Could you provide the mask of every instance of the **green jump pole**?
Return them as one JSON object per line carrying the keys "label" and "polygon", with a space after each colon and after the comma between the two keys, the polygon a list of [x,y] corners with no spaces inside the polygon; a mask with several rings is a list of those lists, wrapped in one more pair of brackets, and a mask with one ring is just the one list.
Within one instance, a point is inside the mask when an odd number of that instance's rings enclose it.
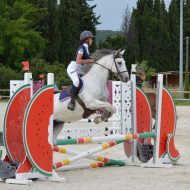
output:
{"label": "green jump pole", "polygon": [[99,137],[85,137],[69,139],[58,139],[55,141],[55,145],[64,145],[81,144],[88,144],[99,143],[109,141],[115,140],[116,141],[121,141],[125,142],[127,140],[137,139],[148,138],[153,138],[155,137],[155,133],[151,132],[149,133],[132,134],[118,135],[114,135]]}

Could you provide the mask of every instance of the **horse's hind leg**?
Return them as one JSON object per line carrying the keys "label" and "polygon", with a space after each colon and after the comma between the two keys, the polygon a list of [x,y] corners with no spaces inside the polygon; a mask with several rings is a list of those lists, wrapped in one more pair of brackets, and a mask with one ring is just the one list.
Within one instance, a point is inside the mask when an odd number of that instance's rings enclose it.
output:
{"label": "horse's hind leg", "polygon": [[54,125],[53,130],[53,140],[55,141],[57,138],[59,134],[63,128],[64,126],[64,122],[55,120],[54,121],[53,127]]}

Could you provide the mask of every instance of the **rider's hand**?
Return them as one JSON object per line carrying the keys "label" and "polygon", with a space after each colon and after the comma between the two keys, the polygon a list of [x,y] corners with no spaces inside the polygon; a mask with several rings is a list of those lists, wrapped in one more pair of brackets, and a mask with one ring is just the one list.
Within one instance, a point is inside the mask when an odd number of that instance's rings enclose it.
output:
{"label": "rider's hand", "polygon": [[94,59],[90,59],[89,62],[90,63],[94,63],[96,61]]}

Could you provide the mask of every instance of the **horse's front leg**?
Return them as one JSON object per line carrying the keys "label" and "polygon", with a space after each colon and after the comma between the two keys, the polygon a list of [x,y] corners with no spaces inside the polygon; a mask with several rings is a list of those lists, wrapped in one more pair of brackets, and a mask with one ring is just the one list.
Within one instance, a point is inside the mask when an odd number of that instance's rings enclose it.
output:
{"label": "horse's front leg", "polygon": [[88,108],[94,110],[102,109],[103,110],[101,116],[99,116],[95,117],[94,122],[97,124],[103,121],[106,121],[104,122],[108,121],[108,118],[112,116],[114,112],[115,113],[116,112],[116,108],[109,103],[108,102],[104,102],[96,99],[94,100],[90,103],[88,104]]}

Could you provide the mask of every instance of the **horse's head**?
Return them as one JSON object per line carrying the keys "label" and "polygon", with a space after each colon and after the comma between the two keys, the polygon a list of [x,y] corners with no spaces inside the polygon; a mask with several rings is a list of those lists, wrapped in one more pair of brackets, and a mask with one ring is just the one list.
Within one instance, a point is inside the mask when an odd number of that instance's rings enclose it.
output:
{"label": "horse's head", "polygon": [[129,76],[125,62],[124,57],[123,59],[123,55],[125,51],[126,50],[120,51],[122,50],[118,50],[118,51],[114,53],[113,58],[113,63],[111,69],[112,72],[117,75],[119,79],[123,82],[127,82],[129,80]]}
{"label": "horse's head", "polygon": [[104,68],[108,71],[112,73],[118,77],[122,82],[127,82],[129,79],[129,75],[126,66],[124,58],[123,60],[123,55],[125,51],[123,50],[124,51],[119,50],[115,52],[108,50],[97,50],[93,55],[93,57],[97,60],[99,61],[95,62],[95,65],[98,65]]}

